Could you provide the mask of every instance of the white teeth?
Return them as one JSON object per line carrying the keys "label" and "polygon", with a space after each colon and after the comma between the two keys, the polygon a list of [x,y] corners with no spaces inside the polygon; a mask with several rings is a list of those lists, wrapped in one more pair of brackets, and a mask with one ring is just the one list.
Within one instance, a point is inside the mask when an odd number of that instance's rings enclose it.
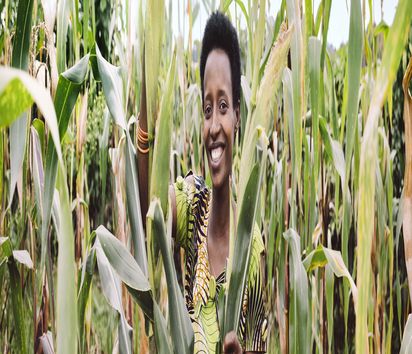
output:
{"label": "white teeth", "polygon": [[223,148],[222,147],[218,147],[216,148],[211,150],[211,158],[213,162],[214,162],[218,161],[221,156],[223,152]]}

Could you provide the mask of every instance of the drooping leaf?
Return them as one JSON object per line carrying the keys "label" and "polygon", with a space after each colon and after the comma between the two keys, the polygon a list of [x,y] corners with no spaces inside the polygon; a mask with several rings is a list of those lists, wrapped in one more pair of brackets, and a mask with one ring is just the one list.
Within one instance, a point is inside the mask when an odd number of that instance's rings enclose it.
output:
{"label": "drooping leaf", "polygon": [[99,274],[101,280],[102,290],[106,299],[112,308],[118,312],[120,318],[119,325],[119,346],[123,351],[124,353],[131,354],[132,352],[131,343],[131,339],[130,337],[132,329],[127,322],[124,313],[122,302],[121,282],[118,276],[114,271],[102,247],[99,238],[95,243],[95,249]]}
{"label": "drooping leaf", "polygon": [[[21,101],[27,109],[34,101],[42,113],[46,123],[48,125],[51,136],[56,147],[57,158],[61,160],[61,149],[57,119],[53,104],[49,93],[32,77],[23,71],[11,68],[0,67],[0,117],[9,117],[4,120],[4,126],[8,122],[12,122],[22,110],[18,107]],[[25,142],[26,128],[24,126],[24,133],[12,129],[10,139],[12,143],[11,149],[17,148],[24,150],[26,145],[20,143],[24,140]],[[19,169],[11,166],[11,184],[9,204],[11,204],[14,186],[17,180]],[[14,88],[20,96],[18,101],[14,95]],[[11,158],[12,162],[15,157],[11,152]]]}
{"label": "drooping leaf", "polygon": [[96,55],[99,73],[101,81],[103,86],[103,90],[109,110],[116,124],[119,125],[125,132],[127,129],[126,118],[126,114],[124,109],[123,100],[123,86],[120,73],[120,68],[114,66],[104,59],[100,52],[100,51],[96,44]]}
{"label": "drooping leaf", "polygon": [[333,272],[336,277],[345,277],[348,281],[350,285],[355,305],[357,301],[357,295],[358,291],[356,285],[343,260],[341,253],[338,251],[327,248],[321,245],[319,245],[316,249],[309,253],[309,254],[303,261],[303,265],[305,266],[307,273],[319,267],[323,267],[328,265]]}
{"label": "drooping leaf", "polygon": [[111,266],[116,272],[121,280],[126,284],[129,291],[134,298],[148,317],[153,320],[153,302],[149,283],[138,264],[130,253],[122,243],[115,237],[103,226],[99,226],[96,232],[97,237],[100,241],[101,246],[108,261]]}

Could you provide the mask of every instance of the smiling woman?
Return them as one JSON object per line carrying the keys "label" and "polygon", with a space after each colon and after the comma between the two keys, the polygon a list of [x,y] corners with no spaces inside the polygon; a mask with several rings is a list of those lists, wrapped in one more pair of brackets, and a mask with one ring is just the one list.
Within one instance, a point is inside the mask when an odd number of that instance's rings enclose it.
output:
{"label": "smiling woman", "polygon": [[[179,177],[174,185],[169,189],[173,216],[173,233],[175,240],[185,251],[185,300],[194,330],[194,352],[216,353],[222,346],[219,322],[219,296],[226,283],[226,271],[229,254],[230,234],[231,180],[233,147],[240,120],[240,54],[237,34],[229,19],[220,12],[215,12],[210,17],[206,25],[203,37],[200,64],[201,86],[204,117],[203,126],[203,137],[212,183],[211,188],[206,185],[203,178],[189,172],[185,178]],[[264,245],[259,229],[256,225],[253,233],[251,257],[248,266],[248,276],[243,298],[243,305],[237,333],[231,332],[224,337],[223,348],[224,352],[265,352],[266,348],[265,340],[267,324],[264,301],[263,264]]]}
{"label": "smiling woman", "polygon": [[[405,102],[410,95],[412,36],[412,0],[347,1],[350,6],[329,0],[217,0],[150,1],[84,0],[80,6],[68,6],[72,1],[38,1],[34,12],[34,0],[0,1],[0,285],[0,346],[2,353],[45,353],[240,353],[412,353],[412,269],[410,265],[412,219],[407,212],[412,162],[407,130],[412,124]],[[344,43],[337,51],[329,39],[338,31]],[[344,6],[337,14],[348,23],[347,32],[336,19],[336,6]],[[383,6],[383,23],[374,10]],[[172,29],[177,20],[179,31]]]}

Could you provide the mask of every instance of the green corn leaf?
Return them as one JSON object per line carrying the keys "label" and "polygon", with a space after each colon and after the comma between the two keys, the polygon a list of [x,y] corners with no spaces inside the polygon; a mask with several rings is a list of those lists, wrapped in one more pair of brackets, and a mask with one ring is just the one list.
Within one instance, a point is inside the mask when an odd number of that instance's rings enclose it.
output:
{"label": "green corn leaf", "polygon": [[10,239],[7,237],[0,237],[0,258],[2,261],[5,257],[6,259],[11,256],[13,251]]}
{"label": "green corn leaf", "polygon": [[300,236],[292,229],[288,229],[283,235],[289,245],[290,279],[290,302],[289,309],[290,313],[289,318],[289,353],[310,353],[310,339],[308,331],[310,321],[309,318],[309,306],[308,281],[304,265],[300,258]]}
{"label": "green corn leaf", "polygon": [[324,118],[322,116],[319,121],[319,126],[321,135],[326,153],[333,162],[336,170],[340,176],[342,184],[343,189],[346,184],[345,159],[344,155],[343,150],[340,143],[336,140],[332,139],[327,129],[327,124]]}
{"label": "green corn leaf", "polygon": [[[88,301],[89,303],[93,274],[95,269],[96,259],[96,252],[94,248],[92,248],[85,259],[82,269],[81,280],[77,299],[78,307],[78,329],[79,337],[80,351],[84,351],[84,342],[86,329],[85,328],[85,314]],[[93,239],[93,234],[90,238]]]}
{"label": "green corn leaf", "polygon": [[[87,72],[89,59],[89,55],[85,55],[77,64],[60,75],[54,101],[54,105],[57,118],[59,135],[62,140],[67,129],[71,115],[82,85],[85,79]],[[43,208],[41,234],[42,242],[40,270],[44,268],[46,258],[47,242],[46,242],[51,213],[55,185],[58,166],[58,159],[60,155],[60,141],[53,139],[53,143],[49,138],[46,154],[44,177]],[[49,278],[52,275],[48,274]]]}
{"label": "green corn leaf", "polygon": [[22,289],[20,275],[16,264],[13,260],[9,260],[8,265],[10,280],[11,299],[13,312],[13,321],[18,344],[19,352],[23,354],[28,353],[27,336],[25,321],[24,316],[24,307]]}
{"label": "green corn leaf", "polygon": [[164,15],[165,9],[164,4],[164,0],[156,0],[152,1],[148,1],[146,7],[146,14],[144,40],[145,73],[147,112],[148,133],[153,135],[155,123],[157,118],[158,92],[158,81],[160,66],[160,60],[162,57],[162,39],[164,31]]}
{"label": "green corn leaf", "polygon": [[261,138],[259,147],[263,152],[258,159],[259,162],[255,164],[251,170],[240,209],[236,230],[236,237],[233,250],[230,254],[228,273],[228,285],[227,300],[225,304],[225,321],[223,333],[226,334],[233,330],[237,331],[239,322],[240,314],[243,298],[243,294],[246,282],[248,272],[253,232],[255,225],[255,221],[259,198],[260,187],[267,157],[267,138],[264,131],[258,129],[257,134]]}
{"label": "green corn leaf", "polygon": [[26,70],[28,69],[29,57],[30,42],[30,38],[33,9],[34,0],[20,0],[18,6],[17,12],[16,29],[16,33],[14,37],[13,45],[12,62],[12,66],[19,69]]}
{"label": "green corn leaf", "polygon": [[346,170],[349,171],[355,138],[355,125],[357,120],[359,100],[359,89],[362,60],[363,40],[363,21],[361,9],[361,0],[352,0],[350,8],[350,25],[349,32],[348,55],[348,64],[347,68],[348,72],[347,90],[348,94],[347,109],[346,136]]}
{"label": "green corn leaf", "polygon": [[180,289],[170,247],[170,241],[167,237],[161,206],[158,199],[151,203],[148,213],[148,217],[152,222],[153,230],[156,240],[159,245],[162,256],[168,287],[168,297],[170,329],[174,351],[176,353],[193,353],[193,349],[194,341],[192,325],[185,305],[183,296]]}
{"label": "green corn leaf", "polygon": [[[309,76],[310,80],[310,98],[312,117],[312,134],[313,144],[312,148],[314,157],[313,176],[311,176],[316,182],[317,180],[319,165],[319,108],[320,76],[321,42],[315,37],[310,37],[308,47]],[[316,190],[314,190],[312,195],[316,195]]]}
{"label": "green corn leaf", "polygon": [[[119,323],[119,350],[123,353],[132,354],[131,341],[131,335],[132,329],[127,322],[124,313],[122,302],[122,296],[121,283],[118,274],[116,274],[102,247],[101,243],[98,235],[98,240],[95,243],[94,247],[95,249],[97,262],[103,293],[106,299],[112,308],[118,312],[120,318]],[[99,232],[96,230],[97,235],[105,232],[102,227],[98,228],[102,228]]]}
{"label": "green corn leaf", "polygon": [[57,36],[56,40],[57,54],[57,62],[58,72],[61,73],[65,70],[66,64],[66,53],[67,33],[69,22],[71,0],[59,0],[57,8]]}
{"label": "green corn leaf", "polygon": [[74,252],[74,236],[72,218],[65,170],[63,165],[60,162],[57,174],[56,186],[58,193],[58,223],[57,227],[58,249],[57,272],[57,305],[56,310],[57,314],[56,318],[57,342],[57,349],[59,353],[77,353],[77,312],[76,289],[76,270]]}
{"label": "green corn leaf", "polygon": [[259,6],[258,4],[259,11],[259,15],[257,24],[254,35],[253,46],[253,69],[252,78],[251,99],[251,103],[253,107],[256,102],[256,98],[259,81],[260,62],[263,50],[265,34],[265,16],[266,0],[259,0]]}
{"label": "green corn leaf", "polygon": [[103,90],[108,108],[114,121],[126,134],[126,177],[127,205],[131,227],[135,258],[146,277],[148,274],[148,268],[145,244],[145,237],[140,206],[140,198],[138,186],[138,172],[136,168],[136,157],[135,150],[126,123],[126,115],[123,102],[123,86],[119,68],[112,65],[103,58],[96,44],[96,57],[98,69],[98,73],[103,85]]}
{"label": "green corn leaf", "polygon": [[31,172],[33,179],[35,198],[37,205],[38,209],[37,218],[39,224],[41,224],[41,218],[43,214],[43,195],[44,175],[42,154],[41,147],[41,143],[39,137],[38,132],[32,125],[31,130],[31,162],[30,166]]}
{"label": "green corn leaf", "polygon": [[354,301],[356,305],[358,291],[356,285],[343,260],[341,253],[338,251],[327,248],[321,245],[319,245],[316,249],[309,253],[309,255],[303,260],[303,264],[307,272],[309,272],[320,267],[329,266],[332,271],[336,277],[345,277],[348,281],[350,285]]}
{"label": "green corn leaf", "polygon": [[298,0],[288,0],[286,3],[287,16],[289,24],[295,28],[292,34],[290,49],[291,63],[292,89],[293,125],[294,147],[295,151],[292,162],[292,201],[291,205],[292,211],[290,226],[297,227],[297,216],[295,215],[297,207],[296,200],[297,188],[300,183],[302,144],[302,119],[305,99],[304,68],[306,49],[303,45],[303,40],[301,18],[300,4]]}
{"label": "green corn leaf", "polygon": [[148,317],[153,321],[153,302],[149,283],[147,279],[131,254],[121,242],[103,226],[99,226],[95,231],[105,255],[106,256],[111,267],[115,270],[119,277],[127,286],[128,290]]}
{"label": "green corn leaf", "polygon": [[174,97],[173,92],[175,79],[176,65],[176,58],[175,51],[173,51],[172,58],[169,68],[164,92],[161,103],[159,117],[156,123],[156,135],[153,156],[152,175],[150,184],[151,192],[151,198],[156,197],[160,198],[162,210],[167,210],[169,179],[171,143],[171,138],[173,117],[171,113],[172,111]]}
{"label": "green corn leaf", "polygon": [[[2,117],[0,121],[2,126],[9,124],[17,118],[20,112],[28,109],[34,101],[42,113],[46,123],[49,128],[50,134],[55,145],[57,154],[56,159],[61,159],[61,148],[56,113],[49,93],[32,77],[26,73],[20,70],[10,68],[0,67],[0,117]],[[16,171],[11,165],[11,173],[12,177],[9,204],[12,202],[12,191],[17,180],[18,168]],[[10,141],[21,141],[26,134],[14,136],[13,129],[11,132]],[[24,149],[24,145],[18,145],[18,149]],[[14,157],[11,152],[11,159]],[[17,92],[19,96],[14,96]],[[24,105],[19,108],[20,104]],[[4,121],[3,117],[6,117]]]}
{"label": "green corn leaf", "polygon": [[165,319],[159,307],[155,301],[154,303],[154,314],[155,338],[157,349],[159,353],[172,353],[173,351],[172,346],[170,342],[168,329],[167,328]]}
{"label": "green corn leaf", "polygon": [[98,67],[99,75],[103,86],[103,90],[109,110],[116,124],[118,125],[125,131],[127,130],[126,115],[124,108],[123,101],[123,88],[122,79],[120,73],[120,68],[114,66],[107,61],[103,58],[97,45],[96,46],[96,55]]}
{"label": "green corn leaf", "polygon": [[143,225],[140,204],[140,199],[138,183],[138,172],[136,166],[136,154],[130,137],[128,135],[126,145],[126,180],[127,204],[134,248],[134,256],[145,276],[148,277],[148,269],[146,248],[145,241],[145,234],[143,229]]}

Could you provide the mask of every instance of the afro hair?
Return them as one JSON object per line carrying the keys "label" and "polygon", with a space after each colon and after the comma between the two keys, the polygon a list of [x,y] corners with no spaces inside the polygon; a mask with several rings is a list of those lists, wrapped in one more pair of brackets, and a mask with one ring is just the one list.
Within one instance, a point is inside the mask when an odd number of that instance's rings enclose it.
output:
{"label": "afro hair", "polygon": [[238,107],[240,100],[241,75],[240,70],[240,53],[237,33],[231,22],[225,15],[218,11],[215,11],[208,19],[204,32],[202,43],[200,62],[201,89],[202,91],[202,102],[204,99],[204,80],[205,68],[208,56],[213,49],[222,49],[227,55],[229,59],[231,70],[232,94],[234,107]]}

